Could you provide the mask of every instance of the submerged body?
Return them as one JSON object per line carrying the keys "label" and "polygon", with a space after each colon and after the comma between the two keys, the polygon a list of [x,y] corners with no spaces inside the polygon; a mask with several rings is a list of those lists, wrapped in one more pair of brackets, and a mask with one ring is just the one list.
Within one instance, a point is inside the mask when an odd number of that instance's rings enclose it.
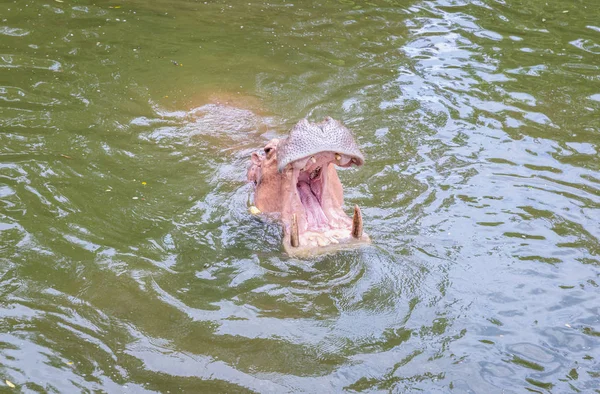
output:
{"label": "submerged body", "polygon": [[359,207],[355,206],[352,219],[343,210],[343,189],[337,173],[336,166],[344,167],[363,165],[364,159],[349,130],[339,122],[329,117],[319,123],[309,123],[305,118],[297,123],[286,139],[274,139],[268,142],[264,148],[264,154],[252,153],[252,163],[248,171],[248,180],[255,184],[254,204],[263,213],[278,213],[284,229],[284,249],[291,255],[311,255],[329,250],[369,243],[370,239],[363,231],[362,217]]}

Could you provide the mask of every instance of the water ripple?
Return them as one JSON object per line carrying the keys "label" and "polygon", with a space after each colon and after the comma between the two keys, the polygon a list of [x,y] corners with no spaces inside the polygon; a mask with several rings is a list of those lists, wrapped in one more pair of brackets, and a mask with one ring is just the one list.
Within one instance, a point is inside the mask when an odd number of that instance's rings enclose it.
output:
{"label": "water ripple", "polygon": [[[397,392],[598,391],[598,289],[600,233],[597,223],[600,196],[597,8],[587,0],[576,4],[543,1],[445,0],[404,2],[343,0],[327,3],[134,2],[120,5],[17,3],[7,6],[0,34],[7,43],[0,62],[5,78],[0,83],[0,328],[0,357],[3,377],[25,391],[193,392],[368,391]],[[244,182],[249,156],[271,138],[283,136],[302,116],[316,120],[328,115],[347,123],[368,159],[361,169],[340,171],[348,210],[359,203],[373,246],[304,260],[290,258],[283,253],[280,226],[274,218],[261,219],[247,212],[252,187]]]}

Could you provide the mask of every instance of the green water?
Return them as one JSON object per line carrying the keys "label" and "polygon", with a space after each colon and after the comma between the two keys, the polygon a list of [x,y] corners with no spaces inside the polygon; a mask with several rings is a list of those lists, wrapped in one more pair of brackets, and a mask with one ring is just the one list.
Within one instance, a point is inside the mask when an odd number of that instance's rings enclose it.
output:
{"label": "green water", "polygon": [[[292,2],[138,1],[112,2],[20,0],[0,3],[0,392],[395,392],[457,393],[600,392],[600,9],[596,0],[479,0]],[[283,136],[302,116],[317,121],[329,114],[354,131],[367,163],[359,170],[341,170],[348,212],[358,203],[374,245],[309,260],[290,259],[282,252],[280,228],[248,214],[251,187],[244,182],[250,154],[271,138]]]}

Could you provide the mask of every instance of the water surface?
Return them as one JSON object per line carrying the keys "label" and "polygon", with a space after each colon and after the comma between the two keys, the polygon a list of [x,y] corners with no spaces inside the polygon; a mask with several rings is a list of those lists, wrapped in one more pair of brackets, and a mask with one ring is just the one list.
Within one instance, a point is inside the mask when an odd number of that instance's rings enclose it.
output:
{"label": "water surface", "polygon": [[[600,10],[595,1],[480,0],[292,2],[136,1],[106,3],[26,0],[0,4],[0,378],[12,382],[21,392],[476,392],[600,392]],[[282,136],[303,116],[316,121],[329,114],[351,127],[368,161],[361,170],[342,170],[347,209],[360,204],[373,246],[307,260],[290,259],[283,253],[279,226],[255,218],[247,211],[252,189],[244,180],[250,154],[271,138]]]}

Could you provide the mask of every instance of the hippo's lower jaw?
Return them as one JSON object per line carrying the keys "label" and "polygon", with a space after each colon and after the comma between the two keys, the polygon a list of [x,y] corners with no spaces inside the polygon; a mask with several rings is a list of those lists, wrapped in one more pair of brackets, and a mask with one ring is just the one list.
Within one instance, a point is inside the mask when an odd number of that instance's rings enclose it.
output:
{"label": "hippo's lower jaw", "polygon": [[362,214],[359,207],[355,205],[353,218],[348,217],[342,208],[343,194],[335,166],[348,166],[352,164],[353,157],[329,151],[324,151],[296,161],[289,164],[284,177],[289,181],[288,196],[283,196],[284,205],[292,209],[282,211],[282,216],[284,227],[284,248],[289,255],[298,256],[306,256],[370,243],[370,238],[363,230]]}
{"label": "hippo's lower jaw", "polygon": [[[287,254],[293,257],[307,257],[345,249],[349,249],[358,247],[362,245],[370,244],[370,237],[364,232],[356,238],[350,229],[333,229],[320,232],[316,232],[308,230],[298,236],[298,242],[295,247],[292,244],[292,234],[284,231],[284,248]],[[362,226],[362,217],[360,220],[360,226]],[[358,207],[355,207],[355,218],[356,212]],[[358,213],[359,218],[361,213]]]}

